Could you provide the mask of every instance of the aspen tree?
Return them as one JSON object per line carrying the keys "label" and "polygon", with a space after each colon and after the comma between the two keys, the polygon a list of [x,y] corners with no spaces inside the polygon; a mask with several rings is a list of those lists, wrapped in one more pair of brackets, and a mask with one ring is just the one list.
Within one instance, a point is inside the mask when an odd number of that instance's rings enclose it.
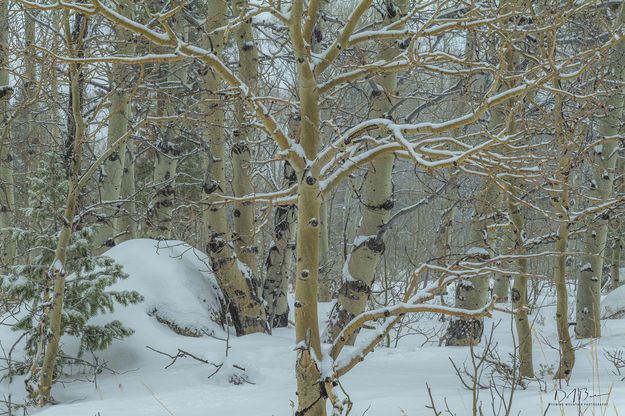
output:
{"label": "aspen tree", "polygon": [[[322,357],[320,333],[318,321],[317,304],[320,257],[320,216],[322,203],[319,172],[314,169],[297,169],[297,229],[295,287],[295,316],[297,357],[295,370],[298,396],[298,412],[313,416],[322,416],[326,415],[325,400],[321,395],[319,385],[321,376],[317,361]],[[320,147],[319,102],[319,91],[310,61],[310,51],[306,49],[306,43],[310,38],[314,21],[319,3],[315,1],[309,7],[308,12],[312,14],[304,27],[302,21],[305,13],[303,0],[295,0],[292,5],[289,26],[290,36],[296,61],[298,99],[301,120],[299,142],[307,160],[316,160]]]}
{"label": "aspen tree", "polygon": [[[497,205],[492,203],[498,199],[498,193],[496,187],[491,183],[486,183],[484,188],[479,192],[474,211],[471,218],[469,234],[469,241],[471,245],[467,253],[469,257],[479,261],[487,260],[493,257],[493,250],[488,230],[488,226],[498,214]],[[488,297],[489,277],[481,276],[461,279],[456,283],[455,294],[455,307],[464,309],[473,310],[481,308],[486,302]],[[447,346],[469,346],[479,344],[483,331],[483,321],[479,319],[467,319],[463,317],[451,319],[445,338]]]}
{"label": "aspen tree", "polygon": [[[622,266],[623,238],[623,233],[625,232],[624,221],[621,214],[614,222],[613,231],[611,261],[611,290],[615,289],[619,287],[623,284],[623,280],[621,276],[620,270]],[[617,162],[616,169],[620,176],[620,180],[618,186],[618,194],[623,195],[625,192],[625,178],[623,175],[625,172],[625,156],[621,150],[618,155],[619,158]]]}
{"label": "aspen tree", "polygon": [[[320,269],[318,293],[318,301],[323,302],[328,302],[332,300],[333,295],[332,291],[335,281],[332,268],[330,262],[330,251],[329,212],[328,201],[323,199],[320,210]],[[321,52],[322,42],[325,35],[326,26],[326,21],[325,10],[328,6],[328,0],[319,0],[318,5],[317,20],[311,34],[310,44],[313,53],[317,53]],[[321,130],[321,136],[322,144],[326,145],[328,141],[328,133]],[[328,117],[322,109],[320,115],[324,120]]]}
{"label": "aspen tree", "polygon": [[[296,220],[296,208],[293,204],[275,207],[274,219],[273,242],[269,250],[265,264],[267,274],[263,286],[263,299],[266,303],[268,320],[272,327],[286,327],[288,323],[288,313],[289,309],[287,297],[292,254],[291,241],[294,235],[294,227]],[[283,182],[288,187],[294,186],[297,182],[296,172],[286,160],[283,164]],[[292,115],[289,125],[291,133],[296,138],[300,122],[299,115]]]}
{"label": "aspen tree", "polygon": [[531,378],[534,377],[532,347],[532,334],[528,316],[527,295],[528,263],[524,247],[525,243],[525,223],[522,209],[518,201],[519,197],[515,189],[509,188],[507,191],[507,198],[508,214],[510,221],[514,239],[514,252],[518,257],[516,261],[518,274],[514,278],[511,294],[512,305],[514,312],[514,316],[519,346],[519,376]]}
{"label": "aspen tree", "polygon": [[[41,324],[42,334],[45,338],[43,361],[39,374],[38,386],[36,391],[39,405],[46,405],[50,400],[50,393],[55,374],[56,363],[62,329],[61,327],[66,275],[65,266],[67,249],[75,223],[74,222],[80,188],[78,186],[80,174],[85,130],[85,125],[82,113],[82,64],[73,62],[68,64],[69,70],[71,112],[68,118],[68,148],[72,150],[70,157],[66,160],[71,164],[66,167],[68,175],[68,186],[67,201],[64,213],[65,222],[60,232],[55,252],[54,261],[47,272],[53,287],[48,300],[50,306],[45,306]],[[88,22],[88,18],[81,14],[75,14],[73,22],[70,22],[69,12],[64,12],[63,23],[65,38],[68,49],[73,51],[80,56],[83,52],[83,40],[86,34]]]}
{"label": "aspen tree", "polygon": [[[517,269],[517,274],[514,278],[511,290],[511,298],[519,346],[518,348],[519,376],[534,378],[532,344],[532,333],[528,315],[528,300],[527,293],[528,271],[528,262],[525,247],[526,239],[525,216],[524,208],[520,202],[524,195],[520,195],[521,185],[519,180],[511,179],[506,193],[508,217],[513,237],[514,254],[518,257],[516,261]],[[505,45],[504,63],[500,65],[510,72],[518,73],[519,59],[519,54],[514,51],[514,46],[509,43]],[[513,107],[509,104],[507,113],[506,129],[510,135],[517,132],[516,112],[525,110],[527,103],[522,100],[517,106]],[[519,39],[519,32],[512,34],[512,41]],[[517,3],[511,1],[510,6],[514,7]],[[513,87],[510,83],[507,87]]]}
{"label": "aspen tree", "polygon": [[[603,213],[597,218],[590,221],[584,236],[584,252],[588,254],[584,258],[578,279],[576,301],[576,320],[575,333],[577,338],[595,338],[601,336],[600,311],[600,294],[604,260],[608,230],[609,213]],[[620,128],[624,102],[622,88],[615,88],[608,96],[603,107],[604,113],[599,121],[598,134],[603,140],[593,148],[594,152],[592,166],[592,178],[590,186],[590,195],[598,204],[611,197],[613,190],[613,184],[617,157],[618,135]],[[621,39],[608,56],[608,78],[613,82],[619,85],[625,80],[625,42]],[[625,22],[625,3],[620,3],[612,26],[614,30],[620,29]]]}
{"label": "aspen tree", "polygon": [[453,237],[453,227],[454,221],[457,211],[457,202],[452,198],[456,197],[459,190],[458,178],[454,175],[450,175],[450,177],[444,179],[449,182],[449,190],[447,193],[443,207],[439,224],[437,228],[436,253],[439,264],[444,265],[448,257],[451,253],[451,248]]}
{"label": "aspen tree", "polygon": [[[114,239],[121,230],[117,225],[117,213],[120,207],[116,201],[120,199],[125,168],[126,150],[126,145],[122,145],[107,160],[103,165],[101,171],[101,187],[100,194],[102,203],[104,207],[100,214],[102,223],[96,235],[95,242],[100,247],[95,251],[100,253],[115,245]],[[130,99],[130,90],[131,72],[129,66],[119,63],[114,63],[111,67],[109,82],[111,92],[108,122],[107,145],[110,146],[127,132],[131,116]],[[115,27],[115,36],[116,54],[123,56],[131,56],[135,54],[135,44],[132,40],[130,33],[122,28]],[[127,0],[117,1],[117,9],[120,14],[128,18],[133,19],[134,2]]]}
{"label": "aspen tree", "polygon": [[[206,250],[210,258],[212,269],[229,303],[229,310],[237,335],[269,331],[265,310],[258,296],[252,270],[238,258],[231,241],[225,205],[218,203],[220,199],[218,192],[226,189],[225,164],[225,131],[224,108],[219,104],[220,100],[218,92],[221,84],[221,78],[209,67],[202,70],[202,95],[206,117],[206,125],[203,132],[208,149],[204,189],[205,199],[209,207],[204,212],[204,219]],[[227,6],[224,0],[208,0],[204,6],[209,30],[220,27],[226,23]],[[220,54],[224,47],[221,36],[205,35],[203,42],[205,47],[212,49],[213,53]],[[246,55],[242,59],[250,59]]]}
{"label": "aspen tree", "polygon": [[37,108],[33,108],[39,92],[40,85],[37,79],[37,72],[35,43],[36,27],[36,23],[31,10],[25,9],[23,13],[24,25],[24,45],[25,47],[23,59],[24,72],[22,75],[22,80],[21,87],[18,91],[18,98],[22,111],[16,123],[21,125],[14,131],[16,145],[21,153],[21,160],[24,165],[24,171],[27,177],[31,176],[36,168],[40,158],[40,151],[44,144],[41,140],[42,135],[36,117]]}
{"label": "aspen tree", "polygon": [[[510,299],[510,283],[513,278],[511,274],[498,274],[493,277],[493,294],[496,298],[497,303],[507,303]],[[502,236],[502,241],[499,247],[500,251],[506,254],[510,254],[514,251],[515,241],[510,225],[503,229]],[[509,265],[510,261],[505,263]]]}
{"label": "aspen tree", "polygon": [[[575,353],[569,332],[568,301],[568,292],[566,282],[567,273],[566,254],[569,236],[570,219],[569,208],[569,193],[570,185],[569,178],[572,167],[571,148],[573,143],[568,143],[564,133],[562,95],[556,94],[553,114],[555,119],[555,137],[563,153],[559,159],[557,171],[555,176],[556,184],[556,191],[552,196],[552,204],[559,221],[555,244],[556,257],[554,267],[554,280],[556,288],[556,322],[558,335],[560,355],[558,369],[553,377],[557,379],[569,379],[575,363]],[[553,36],[548,37],[550,49],[554,48],[555,44]],[[562,84],[557,79],[554,84],[560,90]]]}
{"label": "aspen tree", "polygon": [[[233,172],[232,188],[235,196],[243,196],[252,194],[254,190],[251,177],[251,151],[249,143],[253,132],[248,119],[245,106],[241,100],[236,100],[235,119],[236,124],[233,134],[234,142],[231,149]],[[253,201],[234,202],[234,244],[236,256],[252,271],[253,276],[257,276],[259,272],[257,268],[257,258],[255,208]],[[254,36],[251,18],[246,18],[240,23],[235,31],[235,35],[239,56],[239,78],[256,94],[258,87],[258,52]],[[234,12],[242,18],[248,10],[248,0],[234,0]]]}
{"label": "aspen tree", "polygon": [[[21,86],[18,92],[19,106],[22,110],[15,122],[20,125],[15,132],[15,139],[16,147],[21,154],[20,160],[24,167],[24,173],[27,180],[20,184],[20,193],[27,195],[26,201],[28,208],[33,206],[31,199],[33,195],[30,191],[30,180],[35,174],[42,159],[43,150],[49,144],[45,137],[45,130],[41,128],[40,116],[43,112],[41,102],[43,97],[42,90],[45,80],[43,75],[44,65],[40,66],[41,76],[38,76],[38,68],[36,52],[36,39],[37,25],[34,10],[23,8],[24,22],[24,52],[23,61],[24,71]],[[57,73],[53,72],[49,81],[51,88],[50,94],[54,96],[58,94],[56,84]],[[29,247],[27,251],[29,260],[41,255],[40,248]],[[60,133],[54,135],[58,130],[57,120],[53,120],[52,137],[59,137]]]}
{"label": "aspen tree", "polygon": [[118,224],[118,229],[120,233],[119,240],[120,243],[128,240],[134,239],[138,237],[136,216],[137,214],[136,202],[134,200],[136,192],[135,159],[135,146],[132,140],[126,144],[126,155],[124,159],[124,167],[121,186],[121,197],[128,200],[121,205],[122,213],[117,220]]}
{"label": "aspen tree", "polygon": [[[491,258],[494,253],[492,246],[492,237],[489,233],[488,225],[492,223],[497,214],[497,201],[499,197],[496,187],[487,180],[478,192],[473,213],[471,219],[469,234],[469,247],[467,255],[480,261]],[[478,309],[487,301],[489,282],[488,278],[481,277],[473,280],[461,279],[457,282],[455,289],[455,307],[467,309]],[[459,317],[451,320],[445,336],[446,346],[461,346],[476,345],[481,338],[484,323],[480,320],[466,319]],[[476,33],[469,31],[466,38],[465,55],[469,60],[476,54]],[[503,118],[502,111],[498,108],[492,111],[491,120],[491,125],[496,126],[502,122]]]}
{"label": "aspen tree", "polygon": [[[11,146],[11,134],[9,121],[10,115],[9,101],[14,90],[9,84],[9,2],[4,0],[0,6],[0,42],[0,229],[9,227],[13,225],[15,205],[15,199],[13,177],[13,156]],[[0,240],[0,271],[12,264],[16,251],[16,246],[14,240],[4,232]]]}
{"label": "aspen tree", "polygon": [[[488,260],[495,255],[494,237],[488,227],[496,223],[499,216],[499,194],[496,184],[487,178],[479,195],[472,218],[469,235],[471,246],[466,255],[480,261]],[[472,279],[461,279],[456,286],[455,303],[456,308],[475,309],[481,307],[488,298],[489,278]],[[459,346],[478,345],[483,331],[483,321],[465,320],[461,318],[451,320],[446,336],[446,344]],[[529,340],[529,345],[523,342],[522,346],[525,359],[521,358],[521,373],[528,376],[533,376],[531,365],[531,334],[527,326],[526,311],[521,311],[515,318],[517,330],[520,328],[524,338]],[[499,67],[503,74],[515,73],[518,59],[513,44],[518,38],[518,33],[512,33],[511,39],[502,38],[504,49],[500,57]],[[522,217],[517,213],[514,206],[515,215],[511,218],[512,232],[514,237],[512,245],[517,250],[521,249],[524,242],[524,233]],[[491,112],[490,129],[503,128],[507,133],[512,134],[506,120],[506,107],[497,107]],[[525,276],[515,279],[515,286],[512,290],[513,304],[526,304],[526,289],[522,286],[527,283]],[[502,2],[502,13],[506,14],[514,10],[518,3],[514,1]],[[467,40],[467,52],[475,54],[475,34],[469,33]],[[507,285],[500,283],[496,285],[498,292],[507,292]],[[519,263],[520,269],[526,269],[526,264],[522,258]],[[515,85],[507,83],[501,88],[511,88]],[[513,107],[507,103],[508,113]]]}
{"label": "aspen tree", "polygon": [[[160,97],[160,106],[157,110],[159,116],[169,118],[164,127],[159,126],[157,144],[156,159],[154,163],[153,180],[156,189],[148,210],[148,225],[151,231],[151,237],[158,239],[171,239],[171,226],[175,195],[175,181],[180,153],[180,142],[176,116],[181,113],[182,98],[161,92],[157,92]],[[187,72],[183,62],[174,62],[167,64],[160,64],[161,75],[165,72],[164,77],[167,82],[174,85],[179,84],[185,85],[187,78]],[[188,35],[188,27],[185,23],[182,15],[173,15],[172,20],[172,26],[185,40]],[[181,86],[176,90],[181,91]]]}
{"label": "aspen tree", "polygon": [[[385,249],[383,238],[377,232],[388,220],[395,201],[393,193],[392,174],[395,157],[390,154],[378,158],[369,165],[364,179],[362,217],[349,255],[343,266],[342,280],[338,293],[338,300],[329,317],[326,337],[328,341],[334,340],[343,327],[358,314],[363,312],[371,292],[371,286],[374,280],[377,266]],[[374,86],[371,92],[371,104],[370,117],[392,119],[393,115],[389,113],[394,105],[394,98],[397,94],[397,73],[380,75],[374,82]],[[406,11],[407,2],[403,0],[398,1],[386,0],[384,23],[390,24],[401,19]],[[398,40],[387,42],[380,42],[378,54],[380,60],[393,60],[402,50]]]}

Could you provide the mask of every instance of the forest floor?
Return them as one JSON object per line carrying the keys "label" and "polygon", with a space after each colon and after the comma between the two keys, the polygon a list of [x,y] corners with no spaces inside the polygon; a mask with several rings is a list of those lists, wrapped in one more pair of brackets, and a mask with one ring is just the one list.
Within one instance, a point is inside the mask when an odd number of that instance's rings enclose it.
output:
{"label": "forest floor", "polygon": [[[88,367],[83,373],[80,366],[65,369],[74,373],[53,387],[53,396],[60,404],[29,412],[43,416],[122,416],[292,415],[295,392],[294,361],[294,328],[275,329],[272,336],[258,334],[237,338],[216,326],[198,322],[213,297],[190,296],[205,283],[191,283],[208,277],[207,273],[195,271],[194,253],[178,249],[160,250],[157,256],[151,240],[135,240],[115,248],[109,253],[123,265],[131,277],[119,287],[137,289],[146,295],[144,304],[117,308],[112,317],[135,329],[135,335],[114,343],[107,351],[96,354],[102,370],[95,378]],[[390,348],[380,347],[341,380],[341,385],[353,403],[352,415],[382,416],[397,415],[420,416],[433,415],[427,384],[434,402],[442,415],[473,415],[473,392],[462,385],[452,363],[462,372],[473,367],[469,348],[439,346],[439,337],[445,324],[435,316],[423,316],[411,324],[413,330]],[[515,389],[510,415],[612,415],[625,414],[625,382],[610,361],[608,355],[625,349],[625,319],[603,320],[603,337],[597,341],[577,342],[576,364],[571,381],[560,386],[552,381],[550,374],[558,363],[557,339],[553,298],[545,298],[540,309],[533,313],[534,361],[537,378]],[[506,415],[503,404],[508,403],[510,390],[500,388],[504,383],[500,376],[508,367],[484,363],[478,392],[484,415]],[[473,351],[479,357],[489,345],[505,364],[511,362],[515,344],[509,329],[514,326],[509,315],[497,312],[493,319],[487,320],[483,343]],[[179,326],[213,333],[213,336],[192,337],[179,335],[152,317],[158,309]],[[5,379],[0,385],[0,399],[12,392],[12,401],[19,402],[23,396],[22,378],[16,377],[10,386]],[[17,335],[0,326],[0,339],[5,349]],[[187,356],[174,359],[162,354],[178,355],[179,350],[192,354],[206,363]],[[320,319],[324,321],[331,304],[321,304]],[[73,340],[65,340],[65,351],[72,351]],[[184,275],[187,285],[171,281]],[[619,303],[610,294],[612,307]],[[471,377],[465,376],[465,383],[471,383]],[[497,390],[505,396],[503,401],[498,395]]]}

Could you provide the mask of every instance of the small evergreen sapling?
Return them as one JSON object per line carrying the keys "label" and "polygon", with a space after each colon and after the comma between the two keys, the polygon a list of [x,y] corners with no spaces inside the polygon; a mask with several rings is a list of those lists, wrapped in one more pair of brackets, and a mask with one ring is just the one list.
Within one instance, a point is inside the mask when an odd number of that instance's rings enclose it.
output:
{"label": "small evergreen sapling", "polygon": [[[63,219],[64,197],[67,190],[67,180],[63,177],[64,171],[55,154],[48,154],[35,175],[30,178],[29,195],[30,207],[22,211],[27,227],[15,227],[0,231],[9,233],[18,243],[22,251],[19,264],[11,268],[6,276],[2,276],[0,292],[20,306],[19,320],[12,329],[27,332],[25,350],[31,364],[30,369],[33,379],[41,363],[41,345],[45,346],[45,334],[41,327],[43,307],[49,302],[53,283],[48,271],[54,261],[54,250]],[[105,349],[115,340],[131,335],[133,331],[116,319],[103,325],[96,325],[88,323],[92,317],[114,311],[115,303],[126,305],[141,302],[143,297],[135,291],[117,291],[109,289],[116,281],[129,277],[111,257],[92,255],[91,250],[93,237],[98,224],[83,224],[78,217],[68,250],[66,269],[67,274],[62,324],[62,333],[80,339],[78,358],[85,352]],[[56,376],[62,372],[63,364],[72,361],[61,351]],[[22,366],[22,372],[28,371],[28,367]]]}

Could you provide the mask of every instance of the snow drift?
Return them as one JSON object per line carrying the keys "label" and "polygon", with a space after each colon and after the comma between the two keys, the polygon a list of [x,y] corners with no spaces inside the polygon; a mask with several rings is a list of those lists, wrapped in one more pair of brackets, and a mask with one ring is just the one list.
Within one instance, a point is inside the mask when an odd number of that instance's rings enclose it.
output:
{"label": "snow drift", "polygon": [[[114,289],[135,290],[144,296],[144,302],[138,305],[145,313],[156,318],[159,322],[167,324],[171,329],[183,335],[199,336],[203,334],[213,335],[221,330],[221,323],[224,319],[223,296],[213,275],[208,269],[206,254],[180,241],[159,241],[147,239],[129,240],[112,248],[103,255],[113,258],[130,277],[116,284]],[[127,311],[123,316],[128,317]]]}
{"label": "snow drift", "polygon": [[620,286],[622,287],[617,288],[606,295],[601,302],[600,307],[600,315],[602,319],[619,318],[625,315],[625,286]]}

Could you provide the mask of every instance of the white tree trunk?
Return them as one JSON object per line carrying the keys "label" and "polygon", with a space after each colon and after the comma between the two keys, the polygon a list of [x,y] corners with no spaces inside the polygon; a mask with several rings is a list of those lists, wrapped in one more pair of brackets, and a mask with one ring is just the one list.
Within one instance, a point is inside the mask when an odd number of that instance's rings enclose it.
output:
{"label": "white tree trunk", "polygon": [[[43,311],[40,326],[40,336],[44,346],[43,362],[39,373],[38,386],[35,392],[40,406],[47,404],[50,400],[51,387],[53,382],[60,340],[62,333],[62,320],[66,273],[65,267],[67,250],[75,224],[74,220],[77,207],[79,192],[78,184],[80,176],[85,129],[85,123],[82,116],[82,84],[81,65],[74,63],[69,63],[70,93],[70,114],[68,118],[68,134],[67,141],[73,151],[70,158],[70,165],[66,166],[68,177],[67,201],[64,212],[65,221],[60,231],[55,252],[54,260],[47,273],[50,280],[54,285]],[[74,18],[73,28],[70,29],[69,15],[65,14],[65,25],[67,44],[80,54],[83,49],[83,37],[86,33],[87,19],[83,15],[77,14]]]}
{"label": "white tree trunk", "polygon": [[[619,86],[619,91],[612,94],[606,99],[604,108],[605,112],[599,120],[598,136],[607,138],[594,148],[592,181],[590,185],[590,195],[593,199],[595,204],[600,204],[612,196],[616,162],[618,153],[616,151],[619,140],[616,136],[621,132],[621,127],[624,103],[621,84],[625,81],[625,43],[622,39],[613,51],[610,51],[608,65],[609,76],[614,84]],[[576,307],[576,338],[595,338],[601,336],[600,314],[599,309],[601,285],[608,230],[609,213],[605,213],[594,219],[588,224],[584,239],[584,252],[589,254],[584,259],[581,265],[577,288]],[[613,26],[618,29],[625,21],[625,4],[619,7],[618,15]]]}
{"label": "white tree trunk", "polygon": [[124,161],[125,166],[122,178],[121,197],[128,200],[122,203],[122,212],[118,220],[118,228],[120,232],[119,243],[129,240],[134,239],[138,237],[137,224],[136,218],[137,214],[136,204],[134,200],[136,197],[135,157],[135,144],[131,141],[126,144],[126,155]]}
{"label": "white tree trunk", "polygon": [[[0,32],[0,228],[6,228],[14,225],[13,221],[15,206],[15,201],[13,177],[13,159],[11,145],[10,125],[7,124],[10,109],[9,102],[13,89],[9,85],[9,33],[8,29],[9,25],[8,13],[9,7],[9,1],[3,1],[0,5],[0,28],[4,28]],[[15,240],[3,232],[0,241],[0,271],[13,263],[16,251]]]}
{"label": "white tree trunk", "polygon": [[[150,237],[157,239],[171,239],[172,215],[174,207],[175,189],[175,179],[177,174],[178,158],[180,154],[181,144],[178,138],[179,132],[176,121],[169,120],[165,125],[158,125],[159,132],[156,146],[157,150],[153,173],[153,183],[155,187],[155,192],[148,208],[148,225]],[[166,80],[171,83],[186,83],[187,75],[183,62],[173,62],[168,64],[160,64],[160,68],[167,71]],[[173,97],[160,93],[161,104],[159,110],[159,116],[176,117],[181,111]],[[182,15],[172,17],[174,29],[182,38],[187,39],[188,27],[184,22]]]}
{"label": "white tree trunk", "polygon": [[[559,366],[554,378],[569,380],[575,363],[575,351],[573,347],[569,330],[569,316],[568,293],[566,281],[567,275],[566,251],[568,246],[570,221],[569,208],[570,171],[572,167],[571,149],[576,143],[569,143],[564,133],[562,96],[558,93],[555,97],[554,113],[555,123],[555,133],[558,144],[564,151],[559,160],[558,169],[555,175],[556,184],[553,188],[557,191],[552,194],[552,205],[559,221],[557,235],[554,248],[557,254],[554,266],[554,278],[557,299],[556,308],[556,321],[560,354]],[[560,81],[556,80],[553,85],[560,90],[561,86]]]}
{"label": "white tree trunk", "polygon": [[[325,336],[326,341],[334,340],[342,328],[355,316],[364,311],[371,292],[371,286],[374,280],[377,267],[386,247],[378,231],[388,220],[394,204],[392,177],[394,155],[384,155],[371,162],[364,177],[362,217],[348,258],[343,266],[342,280],[338,294],[338,300],[330,314]],[[381,75],[375,79],[375,86],[371,94],[371,104],[370,117],[377,118],[392,117],[387,113],[393,109],[394,98],[397,94],[397,73]],[[388,24],[398,20],[403,14],[407,1],[387,1],[385,21]],[[397,42],[389,42],[380,44],[379,59],[390,61],[402,52]],[[355,334],[349,342],[353,344]]]}
{"label": "white tree trunk", "polygon": [[[106,161],[101,168],[100,187],[100,193],[101,203],[104,204],[102,211],[98,213],[98,220],[102,223],[94,239],[97,254],[101,253],[115,245],[115,237],[121,230],[117,223],[117,218],[120,212],[121,204],[112,202],[120,199],[125,166],[126,146],[122,145]],[[111,67],[109,82],[111,92],[108,123],[107,142],[109,147],[127,132],[131,113],[129,92],[131,71],[127,65],[114,63]],[[115,40],[117,46],[116,55],[131,56],[135,54],[135,43],[131,41],[130,33],[122,28],[116,28]],[[118,12],[128,18],[133,19],[134,2],[127,0],[121,0],[117,2]]]}
{"label": "white tree trunk", "polygon": [[[469,234],[469,241],[470,247],[467,254],[477,261],[493,257],[493,251],[487,226],[492,223],[497,214],[497,206],[495,202],[498,198],[498,191],[493,184],[487,183],[477,198],[475,210],[472,216]],[[456,285],[455,294],[455,307],[472,310],[481,308],[487,303],[489,283],[489,279],[484,277],[470,279],[460,279]],[[483,331],[483,319],[469,319],[454,317],[450,322],[445,338],[447,346],[469,346],[479,344]]]}
{"label": "white tree trunk", "polygon": [[[291,205],[276,207],[274,217],[274,224],[273,243],[269,250],[265,265],[267,273],[263,286],[263,299],[266,303],[268,319],[272,327],[286,327],[288,323],[288,314],[289,308],[287,299],[289,275],[292,255],[291,241],[293,237],[293,228],[296,218],[296,207]],[[292,186],[297,182],[296,173],[288,162],[284,162],[283,170],[284,182],[287,186]],[[299,130],[291,129],[293,133]]]}
{"label": "white tree trunk", "polygon": [[[317,305],[320,258],[320,217],[322,201],[319,172],[313,169],[296,169],[298,184],[295,292],[295,324],[297,355],[295,368],[296,372],[298,403],[298,413],[310,416],[326,416],[326,398],[322,394],[322,383],[320,370],[316,363],[322,358]],[[319,93],[306,48],[302,24],[302,17],[304,13],[304,1],[298,0],[293,2],[291,10],[290,35],[293,45],[297,71],[297,86],[301,119],[300,144],[308,160],[315,160],[321,145],[320,134]]]}
{"label": "white tree trunk", "polygon": [[514,312],[514,316],[518,339],[519,351],[518,357],[519,363],[519,374],[521,377],[534,378],[532,346],[532,333],[528,318],[527,292],[528,268],[528,262],[525,256],[526,252],[524,247],[525,239],[525,222],[521,208],[516,194],[514,189],[508,189],[507,199],[508,213],[514,238],[514,254],[520,256],[517,260],[517,274],[514,278],[514,282],[511,292],[512,305]]}
{"label": "white tree trunk", "polygon": [[[234,195],[239,197],[252,194],[254,190],[251,177],[251,150],[249,144],[253,131],[247,118],[245,104],[240,100],[236,102],[235,117],[236,124],[233,136],[234,142],[231,151],[233,170],[233,179],[232,186]],[[251,202],[236,202],[234,208],[234,225],[235,231],[234,244],[236,256],[253,272],[253,276],[258,276],[257,259],[258,249],[256,242],[255,204]],[[250,89],[253,93],[257,93],[258,75],[258,52],[250,19],[244,19],[238,26],[235,34],[239,55],[239,77]],[[235,0],[235,13],[242,17],[248,10],[248,0]],[[257,286],[261,286],[257,280]]]}
{"label": "white tree trunk", "polygon": [[[225,133],[224,106],[219,104],[220,98],[217,93],[222,82],[212,70],[207,69],[202,78],[204,110],[206,115],[206,125],[203,139],[208,146],[204,194],[208,207],[203,214],[205,230],[206,251],[210,258],[212,269],[227,299],[229,310],[237,335],[243,335],[258,332],[269,332],[270,328],[267,324],[266,313],[257,293],[257,289],[251,270],[237,258],[230,236],[225,206],[219,202],[221,198],[218,194],[226,188],[225,165]],[[209,0],[206,5],[207,25],[208,29],[220,27],[226,23],[227,6],[223,0]],[[206,37],[205,42],[219,56],[224,45],[219,42],[219,35],[210,39]]]}

